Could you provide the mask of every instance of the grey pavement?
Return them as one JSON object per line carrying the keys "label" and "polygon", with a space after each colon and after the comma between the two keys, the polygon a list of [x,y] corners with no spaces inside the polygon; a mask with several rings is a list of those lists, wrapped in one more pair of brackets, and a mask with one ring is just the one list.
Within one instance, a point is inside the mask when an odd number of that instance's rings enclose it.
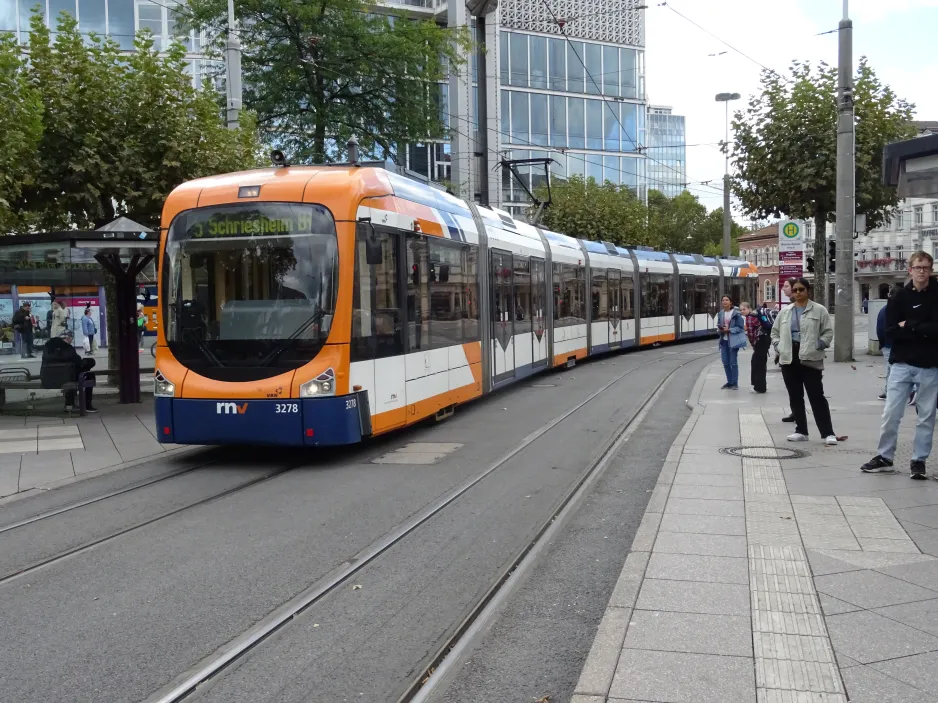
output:
{"label": "grey pavement", "polygon": [[882,358],[867,355],[865,319],[857,324],[855,364],[826,363],[825,381],[836,432],[849,438],[835,447],[824,447],[813,425],[809,443],[786,442],[794,426],[780,422],[789,405],[778,369],[770,371],[767,395],[748,393],[749,352],[739,355],[743,391],[720,391],[724,378],[721,365],[715,362],[703,373],[691,398],[693,413],[673,444],[576,687],[573,703],[641,701],[800,702],[924,702],[938,699],[938,482],[910,482],[908,470],[915,414],[910,408],[901,426],[896,475],[863,475],[858,467],[875,453],[881,414]]}
{"label": "grey pavement", "polygon": [[132,405],[119,405],[115,399],[104,398],[97,402],[101,412],[85,417],[44,414],[0,415],[0,499],[29,492],[51,489],[69,482],[124,468],[130,463],[184,450],[176,445],[158,443],[151,401]]}

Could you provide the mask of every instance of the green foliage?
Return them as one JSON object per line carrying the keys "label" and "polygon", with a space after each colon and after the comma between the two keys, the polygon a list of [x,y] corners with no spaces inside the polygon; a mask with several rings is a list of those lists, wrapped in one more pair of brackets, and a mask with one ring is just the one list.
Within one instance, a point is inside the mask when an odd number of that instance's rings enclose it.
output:
{"label": "green foliage", "polygon": [[[74,18],[62,12],[54,38],[39,15],[33,14],[27,63],[9,39],[0,40],[0,81],[5,102],[0,107],[0,146],[9,143],[1,155],[0,198],[10,203],[7,216],[0,202],[0,226],[7,231],[48,230],[98,227],[123,214],[149,226],[158,226],[163,200],[175,186],[191,178],[254,166],[258,149],[252,115],[244,115],[241,130],[225,130],[215,93],[196,91],[185,72],[184,49],[176,44],[164,56],[158,54],[148,33],[139,35],[134,53],[122,54],[114,41],[79,34]],[[5,163],[20,153],[22,166],[18,169]]]}
{"label": "green foliage", "polygon": [[[600,186],[592,177],[586,180],[579,176],[575,176],[566,181],[551,184],[552,205],[545,210],[542,222],[546,228],[578,238],[609,241],[621,245],[646,245],[650,243],[646,224],[646,209],[627,186],[613,185],[609,180]],[[542,200],[547,196],[546,185],[536,191],[535,195]]]}
{"label": "green foliage", "polygon": [[[762,92],[751,99],[747,109],[736,113],[732,124],[734,132],[733,157],[737,173],[733,180],[733,188],[746,214],[757,218],[786,217],[813,220],[816,226],[815,265],[818,296],[823,303],[826,296],[826,223],[834,221],[836,188],[837,70],[823,63],[815,70],[807,63],[793,62],[790,79],[768,71],[762,74]],[[895,190],[880,185],[880,165],[884,144],[911,136],[913,107],[880,83],[865,59],[861,58],[854,83],[856,126],[856,174],[857,212],[866,214],[868,227],[874,228],[888,219],[897,203]]]}
{"label": "green foliage", "polygon": [[[245,106],[257,114],[259,125],[268,141],[283,149],[294,162],[323,162],[341,159],[349,136],[357,136],[363,154],[383,157],[393,154],[398,145],[445,136],[437,83],[446,80],[448,67],[461,64],[460,50],[469,47],[468,32],[441,28],[432,20],[409,20],[371,12],[373,4],[362,0],[235,0],[235,11],[241,25],[251,30],[241,32]],[[193,26],[212,30],[223,39],[227,24],[227,0],[189,0]]]}
{"label": "green foliage", "polygon": [[4,33],[0,38],[0,94],[3,98],[0,102],[0,175],[0,231],[19,228],[23,224],[14,208],[22,193],[23,188],[32,182],[37,166],[36,152],[42,133],[42,103],[38,92],[28,81],[24,71],[24,61],[14,37]]}

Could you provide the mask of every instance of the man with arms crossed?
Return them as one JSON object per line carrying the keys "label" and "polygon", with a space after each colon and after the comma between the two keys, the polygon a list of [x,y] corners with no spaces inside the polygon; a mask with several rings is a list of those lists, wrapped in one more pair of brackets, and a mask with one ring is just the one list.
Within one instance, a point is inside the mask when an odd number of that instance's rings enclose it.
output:
{"label": "man with arms crossed", "polygon": [[899,426],[911,392],[916,385],[918,389],[915,403],[918,416],[910,468],[912,479],[923,480],[927,478],[925,463],[930,453],[935,424],[938,395],[938,281],[931,279],[934,257],[923,251],[917,251],[910,256],[909,263],[910,282],[891,296],[887,304],[886,319],[886,334],[891,338],[890,367],[887,385],[887,393],[877,455],[860,468],[865,473],[891,472],[897,444]]}

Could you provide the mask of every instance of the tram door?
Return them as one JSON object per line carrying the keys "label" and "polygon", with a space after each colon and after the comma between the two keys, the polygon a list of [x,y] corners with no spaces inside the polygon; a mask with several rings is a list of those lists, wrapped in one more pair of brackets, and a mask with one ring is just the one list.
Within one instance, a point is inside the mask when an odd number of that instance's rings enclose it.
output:
{"label": "tram door", "polygon": [[515,377],[515,333],[514,324],[515,312],[513,288],[513,258],[511,253],[492,249],[490,262],[492,286],[492,343],[491,348],[493,381],[497,383]]}
{"label": "tram door", "polygon": [[695,277],[692,275],[680,275],[680,324],[681,322],[680,334],[680,338],[691,337],[695,335],[694,297],[695,289]]}
{"label": "tram door", "polygon": [[532,332],[533,365],[535,368],[548,364],[548,336],[546,328],[547,316],[547,294],[546,265],[544,260],[532,257],[530,261],[531,285],[531,310]]}
{"label": "tram door", "polygon": [[621,300],[622,296],[621,287],[621,272],[617,269],[610,269],[607,271],[608,281],[609,309],[609,332],[610,348],[615,349],[621,347],[622,337],[622,327],[621,323],[622,315],[622,311]]}

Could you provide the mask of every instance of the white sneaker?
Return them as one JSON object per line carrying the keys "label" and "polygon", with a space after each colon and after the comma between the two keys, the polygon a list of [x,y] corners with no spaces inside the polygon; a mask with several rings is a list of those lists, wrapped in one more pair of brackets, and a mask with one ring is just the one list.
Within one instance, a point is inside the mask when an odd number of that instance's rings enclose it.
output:
{"label": "white sneaker", "polygon": [[797,432],[788,436],[786,440],[794,442],[799,442],[808,441],[808,437],[805,435]]}
{"label": "white sneaker", "polygon": [[827,446],[834,446],[838,445],[838,441],[835,435],[831,435],[824,439],[824,444]]}

